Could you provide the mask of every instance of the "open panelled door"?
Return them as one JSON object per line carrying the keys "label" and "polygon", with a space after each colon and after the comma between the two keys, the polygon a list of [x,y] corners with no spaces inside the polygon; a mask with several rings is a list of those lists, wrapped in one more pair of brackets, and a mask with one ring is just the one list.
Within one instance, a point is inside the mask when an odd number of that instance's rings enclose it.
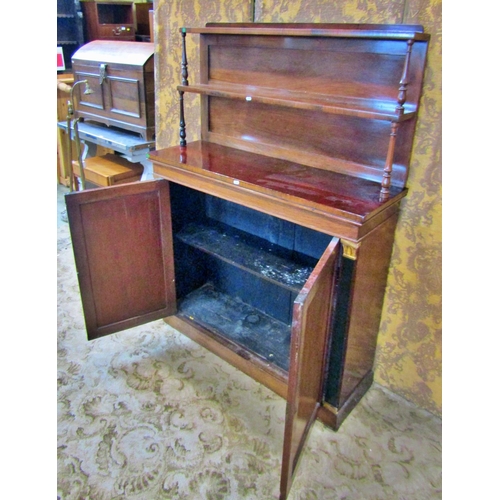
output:
{"label": "open panelled door", "polygon": [[322,257],[294,302],[292,331],[291,338],[289,378],[281,479],[280,499],[285,500],[289,492],[300,454],[304,445],[309,429],[314,422],[323,398],[323,385],[327,347],[332,316],[333,294],[340,253],[340,244],[338,238],[333,238]]}
{"label": "open panelled door", "polygon": [[176,305],[169,186],[168,181],[161,179],[66,194],[66,204],[87,331],[89,340],[171,315],[176,312]]}
{"label": "open panelled door", "polygon": [[[89,340],[175,314],[176,304],[169,185],[168,181],[159,179],[66,194],[66,203],[86,325]],[[315,419],[322,400],[327,347],[331,322],[334,287],[340,252],[340,244],[338,238],[333,238],[294,303],[290,353],[287,406],[281,479],[281,499],[285,499],[289,492],[300,454],[309,430]]]}

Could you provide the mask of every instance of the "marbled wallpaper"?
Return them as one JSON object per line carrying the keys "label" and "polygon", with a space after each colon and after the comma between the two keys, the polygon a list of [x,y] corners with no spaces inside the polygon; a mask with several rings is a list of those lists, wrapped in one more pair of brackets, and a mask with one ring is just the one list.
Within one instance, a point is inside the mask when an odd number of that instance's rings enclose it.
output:
{"label": "marbled wallpaper", "polygon": [[[157,91],[157,147],[166,147],[178,143],[179,118],[176,86],[180,81],[181,41],[179,28],[183,26],[199,27],[208,22],[333,22],[422,24],[431,37],[427,66],[408,183],[409,193],[402,204],[389,276],[379,337],[374,380],[405,398],[438,415],[442,412],[441,381],[442,356],[441,347],[441,263],[442,255],[441,212],[442,202],[441,179],[442,102],[441,97],[442,0],[267,0],[155,0],[155,23]],[[187,140],[196,140],[199,136],[199,109],[197,96],[185,94]],[[191,36],[187,47],[190,81],[197,82],[199,60],[197,54],[196,36]]]}

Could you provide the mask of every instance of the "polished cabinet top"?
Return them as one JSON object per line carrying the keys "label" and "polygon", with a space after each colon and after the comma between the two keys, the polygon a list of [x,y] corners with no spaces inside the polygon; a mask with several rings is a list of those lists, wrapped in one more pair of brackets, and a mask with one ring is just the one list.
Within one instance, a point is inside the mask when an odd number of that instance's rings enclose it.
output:
{"label": "polished cabinet top", "polygon": [[361,222],[402,197],[407,189],[391,188],[391,200],[387,202],[379,202],[379,183],[334,172],[311,168],[289,161],[248,152],[203,141],[193,141],[183,148],[177,146],[150,152],[150,158],[155,162],[184,169],[223,182],[264,193],[335,214],[341,215]]}

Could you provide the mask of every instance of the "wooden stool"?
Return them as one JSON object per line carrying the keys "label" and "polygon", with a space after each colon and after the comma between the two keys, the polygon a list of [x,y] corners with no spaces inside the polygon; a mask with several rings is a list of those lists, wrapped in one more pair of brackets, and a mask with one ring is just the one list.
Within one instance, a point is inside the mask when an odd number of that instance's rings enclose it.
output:
{"label": "wooden stool", "polygon": [[[143,166],[139,163],[133,163],[118,155],[114,154],[105,154],[107,155],[88,158],[84,160],[85,177],[87,188],[108,186],[139,181],[143,172]],[[77,161],[73,161],[73,165],[74,175],[80,179],[81,175],[79,165]]]}

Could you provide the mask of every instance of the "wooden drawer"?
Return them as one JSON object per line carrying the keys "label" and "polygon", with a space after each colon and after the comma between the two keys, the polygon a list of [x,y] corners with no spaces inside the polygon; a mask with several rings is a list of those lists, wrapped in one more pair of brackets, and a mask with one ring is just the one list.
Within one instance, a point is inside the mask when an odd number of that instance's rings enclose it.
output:
{"label": "wooden drawer", "polygon": [[[101,187],[140,181],[143,170],[143,166],[139,164],[130,162],[121,156],[113,154],[107,154],[103,156],[89,158],[84,161],[85,177],[86,181]],[[74,172],[77,177],[81,176],[78,162],[74,160],[73,165]]]}
{"label": "wooden drawer", "polygon": [[98,30],[99,34],[99,39],[108,39],[112,40],[125,39],[131,41],[135,41],[135,30],[133,25],[107,25],[103,26],[99,26]]}

